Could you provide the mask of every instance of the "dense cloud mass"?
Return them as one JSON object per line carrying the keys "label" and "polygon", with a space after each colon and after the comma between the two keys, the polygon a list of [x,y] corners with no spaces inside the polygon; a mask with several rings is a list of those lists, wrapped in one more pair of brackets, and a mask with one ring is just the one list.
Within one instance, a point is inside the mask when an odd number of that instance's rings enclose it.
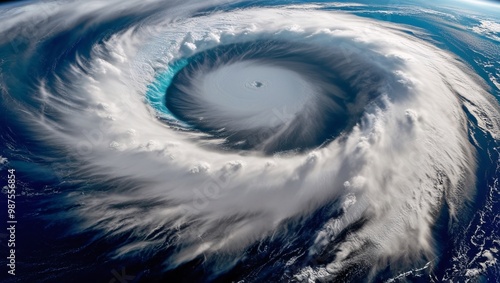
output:
{"label": "dense cloud mass", "polygon": [[[288,264],[296,281],[332,280],[346,276],[371,280],[389,264],[394,274],[437,257],[432,227],[443,213],[449,215],[449,230],[458,229],[455,225],[475,192],[476,150],[469,141],[468,126],[472,118],[480,128],[498,139],[499,127],[498,107],[479,77],[453,55],[415,36],[421,31],[398,25],[320,9],[322,4],[264,7],[233,8],[227,1],[95,1],[90,4],[49,2],[12,8],[1,17],[0,44],[11,45],[8,35],[19,32],[23,22],[41,23],[28,41],[14,41],[17,52],[5,55],[22,61],[10,74],[2,73],[4,103],[22,110],[14,113],[30,130],[30,137],[47,147],[37,157],[48,160],[73,185],[86,189],[67,193],[52,217],[73,221],[72,234],[92,232],[96,239],[121,239],[113,244],[110,258],[151,257],[167,249],[169,253],[162,258],[162,270],[169,271],[200,257],[205,257],[207,274],[215,278],[245,259],[245,251],[266,238],[281,247],[275,252],[284,259],[298,240],[306,252]],[[37,15],[42,6],[44,19]],[[211,9],[220,4],[224,9]]]}

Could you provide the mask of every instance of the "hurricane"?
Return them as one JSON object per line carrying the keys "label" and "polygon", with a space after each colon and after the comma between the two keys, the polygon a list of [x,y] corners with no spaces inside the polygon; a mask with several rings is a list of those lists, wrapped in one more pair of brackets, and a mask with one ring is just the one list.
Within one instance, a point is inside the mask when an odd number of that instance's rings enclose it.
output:
{"label": "hurricane", "polygon": [[[500,117],[499,103],[500,39],[489,21],[468,30],[457,23],[460,12],[440,12],[412,4],[396,9],[391,3],[282,1],[207,1],[112,0],[106,1],[32,1],[0,5],[1,165],[1,169],[16,168],[19,192],[16,207],[20,225],[16,234],[17,277],[24,282],[220,282],[416,282],[459,282],[499,276],[498,196]],[[425,19],[433,19],[432,28],[425,26]],[[408,14],[418,20],[404,22]]]}

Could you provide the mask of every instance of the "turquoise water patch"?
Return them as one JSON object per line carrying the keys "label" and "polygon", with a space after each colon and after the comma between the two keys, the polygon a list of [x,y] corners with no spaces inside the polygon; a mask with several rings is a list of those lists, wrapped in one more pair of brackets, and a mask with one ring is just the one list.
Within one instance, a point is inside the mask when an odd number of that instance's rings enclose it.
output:
{"label": "turquoise water patch", "polygon": [[166,106],[165,100],[166,96],[166,91],[172,82],[174,76],[188,64],[188,60],[182,59],[174,62],[168,66],[167,70],[157,75],[153,83],[148,86],[145,97],[148,103],[155,111],[158,118],[165,119],[171,122],[185,126],[188,126],[183,122],[182,122],[172,114],[170,110]]}

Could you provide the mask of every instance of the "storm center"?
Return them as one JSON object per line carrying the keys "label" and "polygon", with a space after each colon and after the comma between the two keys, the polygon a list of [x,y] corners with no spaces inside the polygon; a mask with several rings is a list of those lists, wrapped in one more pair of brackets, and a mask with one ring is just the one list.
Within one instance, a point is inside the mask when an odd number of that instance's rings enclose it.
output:
{"label": "storm center", "polygon": [[265,86],[264,82],[258,81],[253,81],[249,83],[249,86],[253,88],[260,88]]}

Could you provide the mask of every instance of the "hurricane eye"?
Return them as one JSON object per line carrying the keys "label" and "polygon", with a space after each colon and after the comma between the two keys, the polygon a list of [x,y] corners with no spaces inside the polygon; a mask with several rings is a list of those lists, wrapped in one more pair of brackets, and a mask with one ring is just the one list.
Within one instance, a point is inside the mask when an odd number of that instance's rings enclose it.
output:
{"label": "hurricane eye", "polygon": [[[366,106],[381,94],[378,89],[383,82],[384,70],[366,61],[364,70],[356,74],[345,76],[345,69],[352,65],[356,68],[361,65],[361,58],[346,57],[335,44],[327,51],[315,45],[299,42],[268,40],[260,40],[255,42],[224,45],[205,50],[185,59],[186,64],[175,74],[165,91],[165,108],[179,120],[186,123],[191,131],[206,133],[202,138],[221,141],[219,146],[224,149],[247,150],[271,155],[282,152],[302,152],[327,145],[342,133],[349,133],[361,117],[362,111]],[[361,79],[370,80],[370,84],[360,88],[357,83]]]}

